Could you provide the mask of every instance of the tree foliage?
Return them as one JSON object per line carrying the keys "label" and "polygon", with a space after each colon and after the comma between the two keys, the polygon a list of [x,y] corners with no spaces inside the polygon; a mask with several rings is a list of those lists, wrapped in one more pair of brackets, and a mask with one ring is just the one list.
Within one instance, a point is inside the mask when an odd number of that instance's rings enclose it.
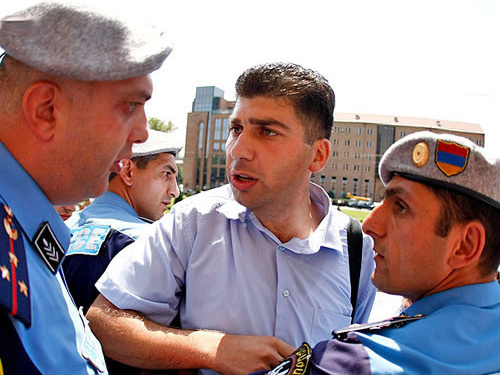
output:
{"label": "tree foliage", "polygon": [[172,132],[178,128],[170,121],[169,120],[167,124],[165,121],[155,117],[148,118],[148,122],[149,128],[160,131],[165,132]]}

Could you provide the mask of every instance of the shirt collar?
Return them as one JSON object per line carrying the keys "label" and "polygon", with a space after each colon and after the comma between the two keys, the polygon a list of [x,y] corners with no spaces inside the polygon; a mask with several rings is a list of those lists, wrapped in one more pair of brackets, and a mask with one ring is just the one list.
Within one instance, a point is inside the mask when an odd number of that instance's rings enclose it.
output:
{"label": "shirt collar", "polygon": [[241,222],[253,222],[256,227],[278,244],[283,245],[289,250],[298,254],[313,254],[318,252],[321,246],[343,252],[343,247],[339,231],[344,228],[346,220],[340,213],[333,209],[329,196],[320,186],[310,182],[310,187],[309,192],[311,200],[320,206],[323,212],[324,216],[319,225],[310,237],[306,239],[301,239],[295,238],[284,244],[269,230],[263,226],[255,215],[249,210],[235,200],[230,184],[218,189],[226,199],[215,209],[230,220],[238,220]]}
{"label": "shirt collar", "polygon": [[27,172],[18,162],[0,141],[0,177],[0,196],[12,210],[14,215],[30,240],[34,237],[41,224],[48,221],[54,234],[63,248],[67,250],[70,240],[70,234],[69,230],[53,207],[53,206],[39,186]]}

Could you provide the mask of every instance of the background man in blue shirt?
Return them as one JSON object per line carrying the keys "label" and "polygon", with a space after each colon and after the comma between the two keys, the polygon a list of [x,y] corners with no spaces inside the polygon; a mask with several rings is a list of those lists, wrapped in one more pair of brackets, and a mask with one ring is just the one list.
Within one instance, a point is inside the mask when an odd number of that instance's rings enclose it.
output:
{"label": "background man in blue shirt", "polygon": [[[0,374],[94,374],[107,372],[100,345],[91,332],[85,319],[72,302],[60,271],[60,266],[70,239],[69,231],[52,205],[74,204],[86,198],[101,195],[106,190],[110,172],[119,172],[118,161],[131,156],[132,143],[145,141],[147,137],[144,104],[152,95],[152,83],[148,74],[159,68],[171,50],[162,30],[155,30],[143,24],[143,30],[133,29],[119,19],[87,8],[59,3],[45,3],[33,6],[1,20],[0,43],[6,54],[0,66],[0,232]],[[137,48],[147,44],[147,49]]]}
{"label": "background man in blue shirt", "polygon": [[172,145],[169,134],[148,128],[148,138],[146,142],[132,145],[133,158],[121,160],[122,166],[119,173],[112,173],[107,191],[90,205],[72,216],[66,223],[71,230],[72,238],[63,265],[64,272],[69,289],[78,307],[82,306],[85,314],[99,293],[94,285],[97,280],[102,274],[113,257],[127,245],[134,241],[153,222],[162,217],[173,199],[180,196],[176,178],[178,171],[175,158],[181,147]]}
{"label": "background man in blue shirt", "polygon": [[500,160],[487,157],[483,149],[463,137],[419,131],[402,139],[391,146],[381,160],[380,175],[386,187],[386,199],[363,221],[363,228],[374,240],[376,268],[373,277],[374,284],[385,292],[403,295],[413,302],[403,313],[418,320],[410,321],[403,325],[397,319],[373,326],[366,325],[336,332],[336,339],[319,343],[311,353],[306,345],[272,372],[276,374],[299,367],[302,373],[321,374],[490,374],[500,372],[500,357],[497,352],[500,341],[500,288],[495,278],[500,259],[500,233],[498,225],[500,221]]}
{"label": "background man in blue shirt", "polygon": [[[326,192],[310,182],[311,174],[319,172],[326,165],[331,149],[329,138],[333,122],[334,94],[326,79],[316,72],[293,64],[267,64],[250,68],[236,82],[237,100],[231,119],[229,138],[226,145],[226,173],[230,184],[186,199],[173,207],[172,213],[155,223],[146,236],[142,236],[116,256],[97,285],[101,293],[87,314],[108,355],[116,359],[139,367],[158,368],[202,368],[224,373],[245,373],[274,366],[304,341],[318,342],[329,337],[331,330],[350,323],[352,310],[346,235],[347,216],[334,209]],[[359,288],[354,321],[363,322],[368,318],[375,294],[370,278],[374,265],[371,239],[365,235]],[[179,312],[183,330],[167,327]]]}

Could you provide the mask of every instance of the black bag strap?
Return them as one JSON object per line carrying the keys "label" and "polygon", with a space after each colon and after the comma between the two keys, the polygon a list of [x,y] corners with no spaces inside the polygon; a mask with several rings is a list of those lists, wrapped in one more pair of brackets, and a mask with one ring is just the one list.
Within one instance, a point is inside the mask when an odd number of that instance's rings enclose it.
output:
{"label": "black bag strap", "polygon": [[362,247],[363,243],[361,226],[359,221],[351,217],[347,229],[348,252],[350,275],[351,291],[351,302],[352,308],[351,321],[353,322],[356,309],[357,300],[362,259]]}

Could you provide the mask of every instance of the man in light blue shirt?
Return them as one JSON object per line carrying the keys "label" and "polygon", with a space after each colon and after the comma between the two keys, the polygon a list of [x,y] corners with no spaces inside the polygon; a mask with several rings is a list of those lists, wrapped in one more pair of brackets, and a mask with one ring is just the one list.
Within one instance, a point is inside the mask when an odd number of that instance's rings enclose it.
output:
{"label": "man in light blue shirt", "polygon": [[[334,93],[326,80],[318,73],[293,64],[268,64],[248,69],[237,81],[237,102],[232,116],[226,151],[228,185],[188,198],[174,207],[171,213],[153,225],[149,232],[116,256],[97,285],[101,294],[89,310],[88,317],[109,356],[139,367],[160,368],[202,368],[224,373],[246,373],[275,365],[304,341],[318,342],[330,337],[331,330],[350,323],[352,311],[346,233],[348,217],[333,208],[329,198],[322,188],[309,182],[312,173],[317,173],[325,166],[331,152],[329,139],[333,122]],[[363,242],[363,258],[354,322],[367,321],[375,294],[370,278],[374,265],[371,239],[365,235]],[[179,312],[183,330],[167,327]]]}
{"label": "man in light blue shirt", "polygon": [[283,369],[293,371],[298,367],[303,374],[489,374],[500,373],[500,357],[497,352],[500,341],[500,289],[495,275],[500,261],[500,233],[498,229],[500,218],[500,159],[488,157],[482,148],[462,137],[426,132],[419,132],[401,139],[389,148],[380,163],[380,176],[386,187],[386,199],[364,221],[363,228],[374,240],[376,268],[373,277],[374,284],[387,293],[400,294],[414,302],[400,316],[387,321],[342,329],[335,332],[335,339],[318,344],[312,352],[306,344],[269,374],[282,373]]}

